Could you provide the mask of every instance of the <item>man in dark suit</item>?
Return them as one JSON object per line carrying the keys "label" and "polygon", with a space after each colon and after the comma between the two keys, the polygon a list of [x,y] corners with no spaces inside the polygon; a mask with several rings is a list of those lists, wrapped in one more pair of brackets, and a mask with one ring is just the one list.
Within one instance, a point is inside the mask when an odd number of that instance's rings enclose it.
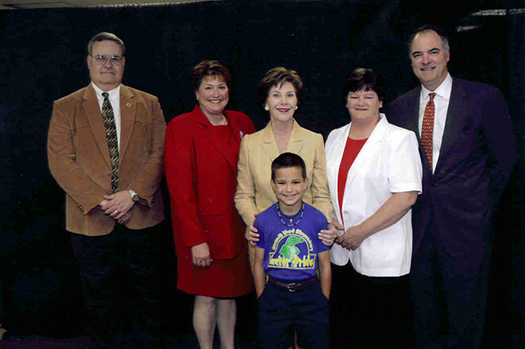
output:
{"label": "man in dark suit", "polygon": [[390,105],[388,116],[391,122],[414,131],[418,136],[423,167],[423,191],[413,209],[413,253],[411,281],[414,304],[414,324],[418,349],[435,348],[479,348],[482,339],[491,248],[490,218],[506,184],[515,161],[514,140],[505,100],[499,90],[489,85],[452,78],[448,72],[447,66],[450,56],[448,41],[438,28],[427,26],[417,29],[408,42],[413,71],[422,84],[398,98]]}
{"label": "man in dark suit", "polygon": [[[162,195],[159,187],[163,174],[163,154],[166,125],[157,97],[121,84],[125,65],[125,45],[115,34],[102,32],[92,38],[88,45],[87,63],[92,81],[88,86],[55,102],[48,135],[48,155],[50,171],[66,194],[66,229],[70,232],[74,252],[80,267],[92,338],[98,348],[120,348],[124,346],[143,348],[158,348],[160,302],[155,284],[158,261],[159,237],[158,225],[164,220]],[[133,336],[126,336],[127,329],[133,331]]]}

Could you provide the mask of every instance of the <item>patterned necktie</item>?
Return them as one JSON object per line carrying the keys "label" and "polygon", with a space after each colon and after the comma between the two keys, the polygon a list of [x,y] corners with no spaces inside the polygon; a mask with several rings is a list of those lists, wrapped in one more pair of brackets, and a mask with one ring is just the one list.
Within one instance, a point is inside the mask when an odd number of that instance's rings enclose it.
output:
{"label": "patterned necktie", "polygon": [[119,180],[118,175],[119,159],[119,155],[118,142],[115,121],[114,116],[113,109],[110,102],[108,96],[110,95],[106,92],[103,92],[102,94],[104,98],[102,109],[102,114],[103,120],[105,127],[106,133],[106,137],[108,145],[110,157],[111,167],[111,180],[112,192],[114,193],[118,191]]}
{"label": "patterned necktie", "polygon": [[422,128],[421,138],[422,144],[426,154],[430,168],[433,169],[433,130],[434,126],[435,106],[433,100],[436,94],[437,93],[430,93],[429,96],[430,99],[427,104],[425,108],[423,121]]}

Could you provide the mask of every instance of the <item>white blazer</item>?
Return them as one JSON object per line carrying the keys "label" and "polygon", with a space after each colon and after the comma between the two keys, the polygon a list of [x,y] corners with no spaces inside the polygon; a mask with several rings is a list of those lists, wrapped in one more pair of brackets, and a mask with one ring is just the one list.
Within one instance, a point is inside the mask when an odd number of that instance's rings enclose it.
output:
{"label": "white blazer", "polygon": [[[417,140],[414,132],[389,124],[384,114],[380,114],[381,119],[357,156],[348,173],[342,205],[342,218],[338,197],[338,179],[339,169],[352,123],[331,132],[326,142],[327,166],[327,175],[332,202],[334,208],[333,216],[344,225],[345,229],[360,224],[374,214],[394,193],[412,191],[422,192],[422,169]],[[410,211],[393,225],[369,237],[353,252],[334,244],[331,250],[331,261],[337,265],[346,265],[349,259],[356,271],[364,275],[388,277],[401,276],[409,273],[412,253],[412,228]]]}

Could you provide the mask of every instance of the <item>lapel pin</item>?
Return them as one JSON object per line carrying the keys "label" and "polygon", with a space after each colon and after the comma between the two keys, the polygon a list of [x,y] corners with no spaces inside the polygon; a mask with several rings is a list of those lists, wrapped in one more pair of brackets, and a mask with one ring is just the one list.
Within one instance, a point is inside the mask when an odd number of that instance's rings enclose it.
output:
{"label": "lapel pin", "polygon": [[131,103],[127,103],[126,105],[128,108],[131,107],[132,104]]}

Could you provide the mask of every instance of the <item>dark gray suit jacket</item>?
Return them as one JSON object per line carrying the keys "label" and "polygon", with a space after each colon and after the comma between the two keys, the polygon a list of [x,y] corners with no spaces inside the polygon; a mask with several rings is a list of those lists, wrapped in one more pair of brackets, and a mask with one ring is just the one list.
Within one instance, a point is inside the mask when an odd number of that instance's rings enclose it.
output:
{"label": "dark gray suit jacket", "polygon": [[515,162],[515,142],[505,100],[498,89],[489,85],[457,79],[453,79],[452,91],[445,126],[442,145],[434,174],[432,173],[422,147],[418,123],[421,85],[400,97],[390,104],[387,116],[392,123],[414,131],[418,137],[423,168],[423,191],[413,208],[413,253],[416,252],[426,232],[432,229],[440,236],[448,251],[454,256],[472,256],[479,261],[489,240],[486,231],[486,226],[494,207],[503,191]]}

